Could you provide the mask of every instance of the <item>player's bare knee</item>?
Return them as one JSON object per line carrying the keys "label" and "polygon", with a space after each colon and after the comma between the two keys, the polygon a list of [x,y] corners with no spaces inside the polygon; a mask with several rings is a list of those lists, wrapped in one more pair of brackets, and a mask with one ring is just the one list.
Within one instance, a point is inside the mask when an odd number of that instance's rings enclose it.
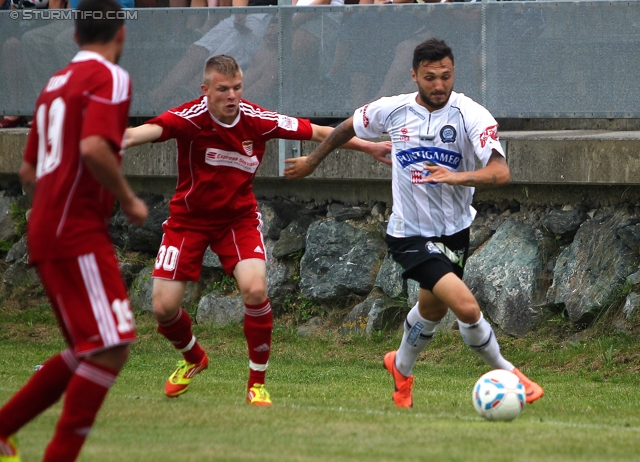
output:
{"label": "player's bare knee", "polygon": [[165,322],[173,318],[177,313],[180,307],[181,306],[174,306],[174,304],[168,303],[162,299],[153,299],[153,312],[155,317],[158,322]]}
{"label": "player's bare knee", "polygon": [[92,355],[89,358],[90,361],[118,371],[122,369],[128,360],[130,350],[128,345],[119,345],[108,349]]}
{"label": "player's bare knee", "polygon": [[247,287],[241,289],[241,293],[243,300],[244,304],[255,305],[260,304],[266,300],[267,296],[266,286],[260,283],[255,283]]}
{"label": "player's bare knee", "polygon": [[445,315],[447,314],[448,308],[447,306],[440,303],[438,304],[431,304],[419,303],[418,308],[420,316],[430,321],[437,322],[444,318]]}
{"label": "player's bare knee", "polygon": [[475,300],[470,300],[468,301],[462,301],[459,305],[451,307],[457,319],[465,323],[470,324],[474,324],[480,319],[480,315],[481,311],[479,306]]}

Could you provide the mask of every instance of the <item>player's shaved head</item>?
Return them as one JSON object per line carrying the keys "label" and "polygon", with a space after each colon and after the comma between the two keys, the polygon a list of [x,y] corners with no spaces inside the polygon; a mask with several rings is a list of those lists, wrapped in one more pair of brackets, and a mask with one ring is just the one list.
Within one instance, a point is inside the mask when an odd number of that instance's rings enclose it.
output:
{"label": "player's shaved head", "polygon": [[82,13],[75,16],[75,26],[78,45],[83,46],[93,44],[105,44],[113,40],[119,29],[124,26],[124,18],[122,13],[118,14],[122,9],[119,3],[115,0],[81,0],[76,9]]}
{"label": "player's shaved head", "polygon": [[204,82],[207,83],[210,75],[214,71],[226,77],[234,77],[239,74],[242,75],[242,71],[237,62],[233,57],[226,55],[218,55],[211,57],[206,61],[204,69]]}
{"label": "player's shaved head", "polygon": [[447,57],[451,59],[452,65],[454,62],[454,57],[451,48],[442,40],[435,38],[431,38],[418,45],[414,50],[412,65],[413,69],[416,73],[421,63],[426,62],[434,62],[441,61]]}

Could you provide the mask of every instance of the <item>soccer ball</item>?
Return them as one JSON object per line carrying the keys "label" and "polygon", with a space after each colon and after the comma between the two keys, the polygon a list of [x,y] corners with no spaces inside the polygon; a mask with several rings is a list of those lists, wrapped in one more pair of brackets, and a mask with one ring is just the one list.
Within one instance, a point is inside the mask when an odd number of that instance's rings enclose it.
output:
{"label": "soccer ball", "polygon": [[484,419],[494,421],[510,421],[516,418],[524,408],[526,395],[524,387],[516,375],[506,370],[497,369],[489,372],[480,377],[474,386],[473,391],[473,404],[476,410]]}

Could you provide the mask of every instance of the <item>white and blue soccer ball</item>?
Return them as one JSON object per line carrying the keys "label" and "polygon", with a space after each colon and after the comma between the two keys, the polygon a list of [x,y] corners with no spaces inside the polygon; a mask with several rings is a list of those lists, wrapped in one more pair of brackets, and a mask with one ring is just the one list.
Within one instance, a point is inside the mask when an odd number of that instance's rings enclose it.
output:
{"label": "white and blue soccer ball", "polygon": [[476,410],[484,419],[494,421],[510,421],[518,417],[524,408],[526,400],[526,393],[523,385],[515,374],[505,370],[497,369],[489,372],[480,377],[474,386],[473,391],[473,405]]}

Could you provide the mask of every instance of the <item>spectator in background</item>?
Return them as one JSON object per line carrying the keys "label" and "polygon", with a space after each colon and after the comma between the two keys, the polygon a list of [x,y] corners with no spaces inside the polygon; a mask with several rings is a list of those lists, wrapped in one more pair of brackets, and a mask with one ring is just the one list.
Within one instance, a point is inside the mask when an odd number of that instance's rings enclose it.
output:
{"label": "spectator in background", "polygon": [[[384,73],[372,74],[363,70],[363,63],[376,62],[383,69],[396,72],[390,65],[396,57],[395,46],[405,38],[426,33],[428,29],[424,18],[419,18],[411,11],[395,11],[389,17],[389,22],[401,24],[406,33],[401,36],[397,33],[398,27],[381,28],[375,26],[380,23],[380,14],[387,4],[412,4],[414,0],[360,0],[359,5],[380,4],[379,8],[370,7],[352,11],[345,19],[339,33],[338,41],[333,61],[325,77],[325,83],[331,91],[339,95],[338,99],[350,101],[348,109],[357,107],[371,100],[375,94],[375,88],[379,88],[381,84],[380,80]],[[353,43],[368,43],[366,47],[352,47]],[[439,0],[435,0],[428,3],[439,3]],[[407,70],[400,67],[405,74]]]}
{"label": "spectator in background", "polygon": [[[190,46],[183,57],[168,74],[166,78],[154,89],[149,94],[149,100],[153,107],[162,111],[167,105],[174,105],[186,99],[192,99],[199,96],[198,90],[202,82],[202,64],[211,56],[223,54],[233,56],[242,69],[246,69],[260,47],[273,15],[268,13],[237,13],[223,20],[207,32],[197,41]],[[277,5],[277,0],[232,0],[233,7],[259,6]]]}
{"label": "spectator in background", "polygon": [[[292,58],[286,68],[295,69],[295,73],[284,77],[293,79],[301,85],[288,85],[287,97],[298,101],[301,110],[306,110],[304,104],[310,104],[308,110],[312,112],[317,109],[317,103],[314,99],[312,90],[317,88],[322,75],[327,71],[336,47],[336,41],[342,17],[341,12],[331,12],[321,13],[316,10],[312,13],[298,12],[293,15],[292,27],[291,53],[284,53]],[[277,106],[278,68],[279,64],[277,43],[278,39],[277,22],[273,22],[269,27],[261,46],[245,73],[245,84],[246,94],[253,98],[259,98],[263,106]],[[331,6],[344,6],[345,0],[293,0],[293,5],[298,7]]]}
{"label": "spectator in background", "polygon": [[[25,81],[28,72],[24,63],[22,43],[20,37],[25,33],[25,29],[35,26],[35,22],[10,21],[7,25],[2,27],[13,28],[12,35],[2,46],[2,67],[4,77],[11,86],[12,90],[9,94],[9,105],[14,108],[18,107],[28,88]],[[27,8],[50,9],[59,9],[65,7],[65,0],[44,0],[37,3],[33,0],[5,0],[0,9],[6,9],[19,10]],[[27,118],[23,116],[5,116],[0,119],[0,129],[27,126]],[[38,94],[36,89],[33,94]]]}
{"label": "spectator in background", "polygon": [[[47,77],[70,61],[77,51],[73,36],[74,28],[72,21],[64,20],[49,20],[45,21],[27,21],[32,24],[42,26],[30,29],[21,36],[19,45],[22,49],[23,69],[22,79],[26,80],[24,91],[21,95],[22,98],[34,98],[39,93],[46,82]],[[80,0],[49,0],[49,9],[62,9],[66,8],[77,9]],[[121,8],[135,8],[135,0],[116,0]]]}

